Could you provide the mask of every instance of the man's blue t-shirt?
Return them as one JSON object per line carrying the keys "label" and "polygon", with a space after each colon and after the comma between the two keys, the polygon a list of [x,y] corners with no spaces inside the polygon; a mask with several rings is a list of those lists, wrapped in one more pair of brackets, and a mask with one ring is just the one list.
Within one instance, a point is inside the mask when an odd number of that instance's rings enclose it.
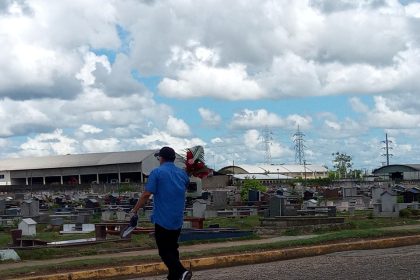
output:
{"label": "man's blue t-shirt", "polygon": [[186,189],[189,183],[189,177],[185,171],[175,166],[175,164],[171,162],[166,162],[159,167],[153,170],[150,174],[145,189],[153,194],[153,198],[154,206],[151,218],[152,223],[157,224],[166,229],[171,230],[177,230],[181,228],[183,224],[183,214],[185,206],[185,197]]}

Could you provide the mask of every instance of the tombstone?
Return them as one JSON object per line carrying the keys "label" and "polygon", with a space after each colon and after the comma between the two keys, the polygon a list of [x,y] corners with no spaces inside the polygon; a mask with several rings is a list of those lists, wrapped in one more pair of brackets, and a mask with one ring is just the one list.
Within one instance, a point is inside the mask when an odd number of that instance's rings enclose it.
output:
{"label": "tombstone", "polygon": [[354,216],[355,214],[355,206],[349,206],[348,208],[348,212],[350,216]]}
{"label": "tombstone", "polygon": [[8,208],[10,209],[5,209],[5,215],[8,216],[16,216],[20,215],[20,210],[21,212],[20,208]]}
{"label": "tombstone", "polygon": [[260,201],[260,192],[257,190],[251,190],[253,189],[249,190],[248,197],[248,201],[254,203]]}
{"label": "tombstone", "polygon": [[379,187],[372,187],[371,189],[372,195],[372,199],[373,203],[377,203],[380,202],[381,196],[381,195],[384,191],[384,189]]}
{"label": "tombstone", "polygon": [[217,217],[217,210],[213,210],[207,209],[205,212],[205,217],[203,218],[207,219],[209,218],[213,218]]}
{"label": "tombstone", "polygon": [[386,191],[381,194],[381,196],[382,212],[394,212],[395,210],[395,205],[397,202],[397,196],[387,191]]}
{"label": "tombstone", "polygon": [[269,203],[269,217],[284,216],[285,214],[286,198],[282,196],[274,195],[276,196],[271,197]]}
{"label": "tombstone", "polygon": [[382,211],[382,204],[380,203],[374,203],[373,206],[374,209],[373,212],[375,216],[379,216]]}
{"label": "tombstone", "polygon": [[9,249],[3,249],[5,250],[0,250],[0,260],[3,261],[11,260],[14,261],[20,261],[20,257],[18,255],[15,250]]}
{"label": "tombstone", "polygon": [[23,193],[15,193],[15,200],[23,201],[25,197],[25,194]]}
{"label": "tombstone", "polygon": [[32,219],[30,218],[26,218],[21,221],[18,226],[19,229],[22,230],[22,235],[25,236],[35,236],[36,234],[36,227],[37,223]]}
{"label": "tombstone", "polygon": [[126,212],[125,212],[121,210],[120,210],[116,212],[117,220],[120,221],[125,221],[126,217]]}
{"label": "tombstone", "polygon": [[82,231],[85,232],[94,232],[95,230],[95,225],[93,224],[83,224],[82,227]]}
{"label": "tombstone", "polygon": [[185,229],[191,229],[192,227],[192,222],[190,221],[184,221],[183,224],[182,228]]}
{"label": "tombstone", "polygon": [[217,209],[222,209],[226,208],[227,204],[227,192],[225,191],[213,191],[212,196],[213,194],[213,206]]}
{"label": "tombstone", "polygon": [[79,214],[76,218],[76,223],[85,224],[89,223],[90,219],[90,215],[88,214]]}
{"label": "tombstone", "polygon": [[0,215],[4,215],[6,207],[6,200],[4,199],[0,199]]}
{"label": "tombstone", "polygon": [[39,201],[37,200],[26,200],[22,202],[21,207],[21,215],[24,217],[35,217],[39,216]]}
{"label": "tombstone", "polygon": [[205,213],[207,206],[207,205],[204,200],[201,200],[199,199],[195,201],[193,205],[193,211],[192,216],[195,217],[203,218],[205,217]]}
{"label": "tombstone", "polygon": [[306,209],[310,207],[316,207],[318,205],[318,201],[313,199],[308,200],[303,202],[304,209]]}
{"label": "tombstone", "polygon": [[60,226],[64,224],[64,219],[62,217],[58,217],[58,218],[51,219],[51,225],[54,226]]}
{"label": "tombstone", "polygon": [[145,210],[144,214],[145,212],[145,218],[149,220],[150,220],[151,216],[153,212],[152,210]]}
{"label": "tombstone", "polygon": [[112,212],[107,210],[107,211],[102,212],[102,215],[101,220],[104,221],[109,221],[111,220]]}
{"label": "tombstone", "polygon": [[343,187],[342,192],[343,198],[357,196],[357,188],[349,187]]}
{"label": "tombstone", "polygon": [[88,199],[86,202],[85,207],[89,209],[99,208],[97,207],[101,206],[99,205],[99,201],[96,199]]}

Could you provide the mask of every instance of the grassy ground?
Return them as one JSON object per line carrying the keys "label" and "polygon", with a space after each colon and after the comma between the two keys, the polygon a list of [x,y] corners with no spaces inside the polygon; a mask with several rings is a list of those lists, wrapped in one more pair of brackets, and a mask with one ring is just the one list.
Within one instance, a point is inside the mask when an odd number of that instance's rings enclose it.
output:
{"label": "grassy ground", "polygon": [[[183,259],[193,258],[205,256],[221,255],[225,254],[253,252],[287,248],[324,244],[342,241],[367,239],[414,234],[420,234],[420,230],[389,231],[382,229],[359,229],[357,230],[348,230],[324,234],[310,239],[278,242],[267,244],[237,246],[226,248],[215,249],[191,253],[185,253],[181,255]],[[27,267],[2,271],[2,277],[6,278],[22,276],[30,274],[32,275],[67,271],[110,266],[118,266],[159,261],[158,255],[151,255],[149,256],[128,257],[109,259],[96,259],[76,261],[69,262],[62,264],[47,265],[34,267]]]}
{"label": "grassy ground", "polygon": [[[147,235],[134,235],[131,242],[115,243],[105,243],[87,246],[72,247],[72,249],[66,248],[44,248],[32,250],[16,250],[23,260],[43,260],[57,258],[74,257],[90,255],[94,255],[132,250],[153,249],[155,245],[154,239]],[[333,229],[318,231],[314,233],[321,234],[344,234],[351,231],[357,235],[357,230],[366,230],[366,232],[373,231],[379,228],[403,225],[419,224],[419,221],[409,219],[393,218],[375,218],[371,219],[363,218],[361,214],[360,216],[346,217],[347,226],[345,230],[338,231]],[[252,216],[254,217],[216,218],[209,219],[205,221],[205,226],[217,224],[221,227],[233,227],[251,231],[260,225],[259,216]],[[93,237],[94,233],[79,235],[61,235],[56,232],[44,232],[40,229],[37,236],[38,239],[50,241],[56,241],[76,239]],[[0,246],[5,247],[11,242],[10,233],[0,232]],[[184,242],[183,245],[189,245],[203,243],[209,243],[226,241],[230,241],[233,239],[219,239],[217,240]],[[300,235],[304,233],[297,229],[286,231],[285,235]],[[258,239],[258,235],[253,235],[244,239]]]}
{"label": "grassy ground", "polygon": [[222,217],[210,218],[205,220],[204,225],[205,227],[209,227],[210,225],[214,225],[218,224],[220,227],[237,228],[245,230],[251,230],[260,225],[260,217],[258,216],[248,216],[246,217],[234,217],[230,218]]}

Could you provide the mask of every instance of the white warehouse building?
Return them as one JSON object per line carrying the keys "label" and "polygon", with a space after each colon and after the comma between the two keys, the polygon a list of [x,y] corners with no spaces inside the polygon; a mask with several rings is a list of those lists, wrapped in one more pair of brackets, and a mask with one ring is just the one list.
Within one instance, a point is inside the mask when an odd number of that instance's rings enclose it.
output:
{"label": "white warehouse building", "polygon": [[114,183],[119,182],[144,183],[152,170],[160,164],[154,156],[155,150],[141,150],[139,151],[133,151],[100,153],[80,154],[27,158],[16,158],[0,160],[0,185],[70,185],[98,183]]}
{"label": "white warehouse building", "polygon": [[328,178],[328,170],[325,166],[308,164],[304,165],[299,165],[283,164],[281,165],[249,165],[227,166],[217,171],[222,174],[226,174],[235,175],[240,174],[244,176],[252,177],[252,175],[258,175],[258,177],[264,176],[268,178],[274,179],[278,178],[278,179],[303,178],[311,179],[318,178]]}

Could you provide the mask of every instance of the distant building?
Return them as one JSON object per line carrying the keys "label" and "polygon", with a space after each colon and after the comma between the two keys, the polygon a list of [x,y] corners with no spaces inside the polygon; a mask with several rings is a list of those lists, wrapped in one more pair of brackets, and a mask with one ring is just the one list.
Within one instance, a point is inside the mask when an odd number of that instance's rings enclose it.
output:
{"label": "distant building", "polygon": [[374,170],[373,175],[380,179],[384,180],[401,181],[409,181],[420,180],[420,164],[393,164],[391,165],[383,166]]}
{"label": "distant building", "polygon": [[260,177],[262,175],[267,176],[267,180],[278,180],[294,178],[305,178],[309,179],[320,178],[328,178],[328,170],[325,166],[308,164],[306,165],[247,165],[231,166],[227,166],[217,171],[222,174],[231,174],[235,175],[240,174],[244,174],[250,176],[257,175]]}
{"label": "distant building", "polygon": [[[141,150],[139,151],[133,151],[83,154],[65,155],[30,158],[20,158],[0,160],[0,185],[66,185],[100,183],[117,183],[121,182],[132,183],[144,183],[152,170],[160,164],[154,156],[155,150]],[[177,163],[183,167],[179,154]]]}

